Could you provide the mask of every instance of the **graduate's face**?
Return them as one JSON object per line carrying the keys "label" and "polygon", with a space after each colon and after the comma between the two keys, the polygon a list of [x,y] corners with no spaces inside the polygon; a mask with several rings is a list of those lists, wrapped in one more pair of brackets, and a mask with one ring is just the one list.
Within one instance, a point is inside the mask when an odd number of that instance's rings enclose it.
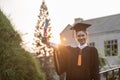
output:
{"label": "graduate's face", "polygon": [[84,31],[78,31],[76,34],[77,41],[81,44],[79,45],[81,45],[85,44],[87,40],[87,33]]}

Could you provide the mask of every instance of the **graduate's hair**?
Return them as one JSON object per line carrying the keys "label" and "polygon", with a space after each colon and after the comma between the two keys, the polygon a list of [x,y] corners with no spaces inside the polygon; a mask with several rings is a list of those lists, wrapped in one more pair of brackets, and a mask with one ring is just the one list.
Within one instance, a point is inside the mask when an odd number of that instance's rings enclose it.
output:
{"label": "graduate's hair", "polygon": [[[88,32],[84,30],[80,30],[83,31],[87,36],[88,34]],[[76,31],[76,36],[77,34],[77,33],[80,31]]]}

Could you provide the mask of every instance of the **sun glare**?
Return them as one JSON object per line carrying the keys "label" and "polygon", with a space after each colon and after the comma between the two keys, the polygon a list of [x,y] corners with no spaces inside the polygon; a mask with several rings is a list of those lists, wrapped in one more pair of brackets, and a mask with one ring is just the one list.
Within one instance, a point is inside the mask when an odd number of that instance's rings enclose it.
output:
{"label": "sun glare", "polygon": [[60,39],[58,39],[56,38],[55,42],[56,44],[60,44]]}
{"label": "sun glare", "polygon": [[55,37],[54,37],[50,39],[50,42],[57,44],[60,44],[61,43],[60,40],[59,36]]}

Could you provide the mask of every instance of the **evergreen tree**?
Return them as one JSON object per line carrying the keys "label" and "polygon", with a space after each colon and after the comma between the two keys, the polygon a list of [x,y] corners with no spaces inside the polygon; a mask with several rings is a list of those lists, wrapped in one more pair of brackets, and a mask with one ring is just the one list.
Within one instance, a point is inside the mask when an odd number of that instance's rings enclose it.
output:
{"label": "evergreen tree", "polygon": [[40,7],[40,12],[38,16],[38,19],[36,27],[35,28],[34,37],[33,41],[34,39],[33,47],[34,45],[33,49],[35,53],[35,54],[40,61],[40,62],[42,69],[46,74],[47,80],[54,80],[54,75],[55,73],[53,59],[53,49],[50,47],[42,43],[42,41],[41,41],[43,37],[46,37],[49,41],[51,37],[52,38],[51,28],[49,15],[47,5],[46,7],[45,1],[43,1],[41,6]]}

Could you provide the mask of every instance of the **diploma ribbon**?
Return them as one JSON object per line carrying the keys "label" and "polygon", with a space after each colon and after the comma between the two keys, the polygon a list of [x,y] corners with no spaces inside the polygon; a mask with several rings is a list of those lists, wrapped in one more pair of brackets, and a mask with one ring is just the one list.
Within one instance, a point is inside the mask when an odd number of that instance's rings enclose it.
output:
{"label": "diploma ribbon", "polygon": [[45,22],[44,31],[43,36],[46,37],[47,35],[47,30],[49,21],[46,17]]}

